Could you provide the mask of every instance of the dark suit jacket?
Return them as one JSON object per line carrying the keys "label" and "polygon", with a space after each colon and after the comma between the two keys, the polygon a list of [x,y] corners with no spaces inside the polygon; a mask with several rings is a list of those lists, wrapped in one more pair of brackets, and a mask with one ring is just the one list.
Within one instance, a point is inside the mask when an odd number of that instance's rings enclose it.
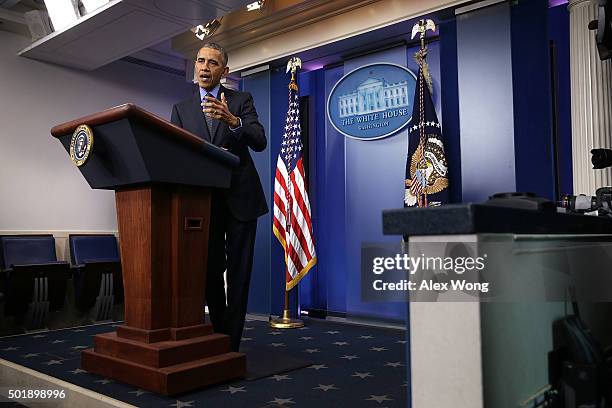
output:
{"label": "dark suit jacket", "polygon": [[240,163],[238,167],[233,169],[230,188],[221,192],[222,198],[233,216],[240,221],[250,221],[268,212],[268,208],[258,174],[248,149],[250,148],[257,152],[262,151],[266,148],[267,142],[263,126],[259,123],[257,114],[252,97],[249,93],[230,90],[221,86],[219,92],[219,98],[224,91],[230,112],[242,120],[242,126],[237,132],[232,132],[226,122],[216,121],[212,137],[209,133],[205,117],[202,109],[199,90],[190,98],[174,105],[172,111],[171,122],[176,125],[218,146],[223,147],[240,158]]}

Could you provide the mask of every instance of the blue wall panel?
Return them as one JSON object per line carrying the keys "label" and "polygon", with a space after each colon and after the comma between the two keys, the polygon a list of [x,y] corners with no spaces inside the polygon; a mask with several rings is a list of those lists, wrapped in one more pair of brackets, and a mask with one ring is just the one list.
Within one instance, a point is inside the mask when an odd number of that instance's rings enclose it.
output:
{"label": "blue wall panel", "polygon": [[[333,312],[346,313],[346,258],[345,215],[345,162],[344,137],[336,131],[324,117],[319,117],[319,120],[325,123],[326,128],[322,142],[322,150],[317,161],[317,176],[318,194],[316,198],[319,215],[318,232],[318,243],[317,247],[319,263],[319,271],[324,271],[326,279],[327,310]],[[325,70],[325,95],[328,95],[334,85],[343,75],[343,68],[339,67]]]}
{"label": "blue wall panel", "polygon": [[439,42],[440,52],[440,81],[443,85],[441,91],[441,109],[444,114],[444,121],[440,118],[449,168],[449,181],[450,201],[454,203],[462,203],[460,124],[459,119],[457,57],[457,34],[455,19],[442,22],[438,25],[440,36]]}
{"label": "blue wall panel", "polygon": [[[256,239],[254,261],[249,295],[248,312],[252,313],[269,314],[271,301],[270,274],[271,222],[271,214],[269,213],[258,219],[257,235]],[[250,151],[261,180],[269,208],[271,208],[270,186],[271,182],[270,162],[272,141],[270,129],[271,110],[270,93],[270,73],[267,71],[243,78],[242,89],[251,93],[261,122],[264,127],[268,141],[268,147],[262,152],[256,152]]]}
{"label": "blue wall panel", "polygon": [[573,190],[571,123],[571,96],[570,73],[569,28],[569,13],[566,3],[558,6],[548,9],[548,31],[549,39],[553,42],[556,52],[556,59],[558,91],[557,99],[558,107],[558,116],[557,120],[559,157],[560,189],[561,194],[571,194]]}
{"label": "blue wall panel", "polygon": [[533,192],[540,196],[552,199],[556,197],[552,146],[551,117],[551,100],[549,66],[549,48],[546,22],[548,7],[547,2],[533,0],[529,1],[521,1],[511,7],[512,70],[513,86],[514,136],[515,150],[516,190]]}
{"label": "blue wall panel", "polygon": [[457,40],[459,103],[461,138],[462,197],[464,202],[480,202],[487,199],[489,195],[495,192],[516,190],[515,169],[512,59],[511,54],[510,8],[509,3],[504,3],[457,16]]}
{"label": "blue wall panel", "polygon": [[320,187],[324,184],[318,184],[319,176],[317,163],[324,154],[325,121],[319,119],[325,117],[325,77],[323,69],[301,73],[298,80],[300,91],[300,96],[307,96],[309,100],[309,135],[303,134],[303,138],[308,138],[309,149],[308,154],[308,163],[304,163],[308,170],[308,177],[307,184],[311,207],[311,215],[315,247],[319,261],[302,280],[298,286],[300,305],[302,309],[310,309],[327,310],[327,285],[325,269],[320,269],[319,238],[321,229],[320,225],[319,208],[320,200],[316,199],[320,194]]}

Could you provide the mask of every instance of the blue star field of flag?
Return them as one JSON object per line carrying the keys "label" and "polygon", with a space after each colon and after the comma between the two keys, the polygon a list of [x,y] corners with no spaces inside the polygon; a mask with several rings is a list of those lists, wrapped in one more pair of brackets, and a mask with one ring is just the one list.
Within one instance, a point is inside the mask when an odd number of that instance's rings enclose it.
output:
{"label": "blue star field of flag", "polygon": [[291,92],[289,105],[289,109],[282,139],[280,153],[287,169],[287,174],[292,171],[302,154],[301,152],[303,148],[301,140],[301,132],[299,112],[299,98],[296,92]]}
{"label": "blue star field of flag", "polygon": [[86,372],[80,368],[80,351],[93,346],[93,335],[115,330],[116,324],[97,325],[9,337],[0,339],[0,358],[4,359],[138,407],[309,407],[407,407],[409,399],[405,331],[308,319],[306,327],[293,330],[272,330],[266,321],[247,320],[243,334],[243,347],[254,351],[263,350],[306,359],[314,363],[303,368],[253,380],[243,380],[171,397],[162,396]]}

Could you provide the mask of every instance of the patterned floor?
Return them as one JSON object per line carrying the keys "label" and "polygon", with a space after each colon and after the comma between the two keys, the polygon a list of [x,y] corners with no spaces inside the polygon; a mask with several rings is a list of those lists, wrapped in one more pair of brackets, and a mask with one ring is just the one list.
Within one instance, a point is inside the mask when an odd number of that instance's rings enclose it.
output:
{"label": "patterned floor", "polygon": [[312,366],[252,381],[244,380],[170,398],[161,396],[88,373],[80,369],[80,350],[92,347],[93,335],[114,330],[115,325],[110,324],[67,329],[0,339],[0,357],[13,362],[140,407],[317,407],[408,407],[408,398],[406,352],[407,346],[403,331],[366,326],[361,326],[310,319],[303,329],[282,331],[270,329],[267,322],[252,320],[247,322],[244,333],[243,346],[252,350],[263,349],[313,361]]}

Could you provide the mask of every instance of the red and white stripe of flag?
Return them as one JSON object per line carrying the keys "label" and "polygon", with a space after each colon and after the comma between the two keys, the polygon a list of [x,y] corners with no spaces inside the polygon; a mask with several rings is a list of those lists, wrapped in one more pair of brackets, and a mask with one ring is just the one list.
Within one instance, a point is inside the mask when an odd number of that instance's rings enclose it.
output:
{"label": "red and white stripe of flag", "polygon": [[312,229],[311,210],[305,184],[305,175],[302,157],[299,158],[293,171],[289,174],[280,154],[277,161],[277,166],[275,178],[274,204],[273,213],[273,232],[285,250],[286,276],[286,290],[293,288],[307,273],[316,263],[316,256]]}

